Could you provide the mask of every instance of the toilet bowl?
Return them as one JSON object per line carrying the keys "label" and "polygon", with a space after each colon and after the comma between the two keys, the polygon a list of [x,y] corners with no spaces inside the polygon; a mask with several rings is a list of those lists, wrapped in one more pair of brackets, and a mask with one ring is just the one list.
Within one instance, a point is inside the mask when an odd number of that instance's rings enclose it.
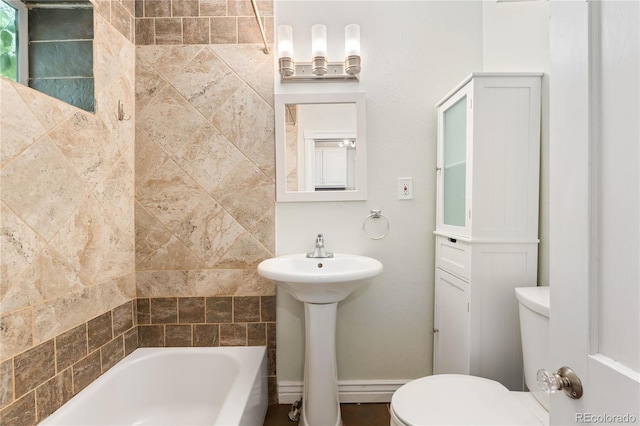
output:
{"label": "toilet bowl", "polygon": [[520,324],[523,347],[523,357],[526,386],[535,392],[514,392],[497,382],[489,379],[467,375],[447,374],[428,376],[411,381],[398,389],[392,397],[390,408],[391,426],[464,425],[549,425],[549,394],[537,391],[536,372],[539,368],[547,368],[548,356],[545,350],[548,346],[549,320],[549,287],[527,287],[516,289],[516,296],[519,302]]}

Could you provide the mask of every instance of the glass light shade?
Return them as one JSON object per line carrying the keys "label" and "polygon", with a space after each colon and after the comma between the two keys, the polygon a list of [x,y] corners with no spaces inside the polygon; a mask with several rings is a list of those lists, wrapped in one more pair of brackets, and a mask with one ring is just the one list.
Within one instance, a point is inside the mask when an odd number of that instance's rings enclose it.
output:
{"label": "glass light shade", "polygon": [[354,55],[360,56],[360,29],[359,25],[355,24],[350,24],[345,27],[345,55],[346,57]]}
{"label": "glass light shade", "polygon": [[313,26],[312,27],[312,57],[327,57],[327,34],[325,25],[318,24]]}
{"label": "glass light shade", "polygon": [[281,58],[285,57],[288,58],[293,58],[293,31],[291,26],[285,25],[280,25],[277,30],[278,46],[278,57]]}

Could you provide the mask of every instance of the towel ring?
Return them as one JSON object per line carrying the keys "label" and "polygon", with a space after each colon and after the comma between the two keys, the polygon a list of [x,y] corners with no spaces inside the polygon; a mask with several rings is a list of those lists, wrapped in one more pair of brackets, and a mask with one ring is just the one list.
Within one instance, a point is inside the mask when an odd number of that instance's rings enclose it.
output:
{"label": "towel ring", "polygon": [[[386,216],[382,215],[381,210],[371,210],[371,212],[365,219],[362,226],[364,234],[369,238],[373,240],[378,240],[382,239],[386,237],[389,231],[389,221]],[[380,218],[384,219],[386,228],[382,234],[378,236],[373,236],[367,231],[366,226],[370,219],[380,219]]]}

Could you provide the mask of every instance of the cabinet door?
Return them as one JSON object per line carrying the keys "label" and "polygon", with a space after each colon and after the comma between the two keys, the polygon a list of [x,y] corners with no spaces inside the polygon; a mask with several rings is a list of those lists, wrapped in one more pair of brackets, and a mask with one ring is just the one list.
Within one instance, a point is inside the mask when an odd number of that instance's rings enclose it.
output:
{"label": "cabinet door", "polygon": [[468,112],[470,102],[471,90],[470,83],[444,103],[438,110],[438,214],[438,228],[459,235],[468,236],[469,217],[468,212],[468,183],[470,175],[468,168],[468,154],[470,149],[471,131],[470,124],[472,118]]}
{"label": "cabinet door", "polygon": [[469,285],[470,284],[436,267],[436,273],[434,335],[434,374],[454,373],[459,374],[470,374],[470,338]]}

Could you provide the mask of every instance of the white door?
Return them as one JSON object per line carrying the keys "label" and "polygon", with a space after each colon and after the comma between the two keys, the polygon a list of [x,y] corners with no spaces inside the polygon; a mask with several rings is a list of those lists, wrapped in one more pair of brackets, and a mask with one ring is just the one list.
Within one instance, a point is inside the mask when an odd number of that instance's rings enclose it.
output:
{"label": "white door", "polygon": [[640,207],[640,148],[640,65],[640,4],[639,0],[617,1],[552,0],[550,7],[551,25],[550,122],[550,257],[551,313],[550,363],[553,367],[570,366],[582,380],[584,395],[579,399],[571,399],[562,392],[554,394],[551,401],[551,424],[618,423],[638,424],[640,399]]}

